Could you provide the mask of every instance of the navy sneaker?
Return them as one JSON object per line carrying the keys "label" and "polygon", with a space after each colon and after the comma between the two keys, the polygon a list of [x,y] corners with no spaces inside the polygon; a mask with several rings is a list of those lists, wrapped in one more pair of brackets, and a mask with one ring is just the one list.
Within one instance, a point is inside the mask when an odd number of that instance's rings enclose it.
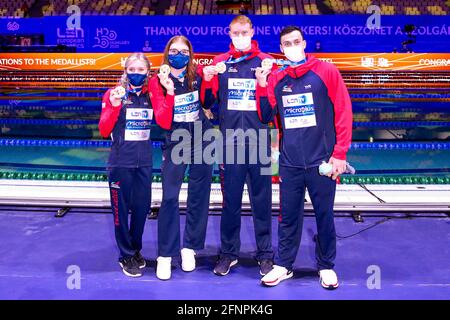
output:
{"label": "navy sneaker", "polygon": [[134,258],[138,264],[139,269],[142,269],[146,267],[146,261],[144,257],[143,257],[139,251],[137,251],[134,256]]}
{"label": "navy sneaker", "polygon": [[236,265],[238,261],[237,259],[232,260],[230,257],[222,256],[224,257],[219,257],[219,258],[214,269],[214,273],[217,275],[224,276],[228,274],[232,266]]}
{"label": "navy sneaker", "polygon": [[273,268],[273,261],[270,259],[263,259],[259,261],[258,262],[258,263],[260,267],[260,273],[263,277],[264,276],[270,272]]}
{"label": "navy sneaker", "polygon": [[121,267],[124,274],[130,277],[141,277],[142,273],[137,262],[134,257],[123,258],[119,258],[119,264]]}

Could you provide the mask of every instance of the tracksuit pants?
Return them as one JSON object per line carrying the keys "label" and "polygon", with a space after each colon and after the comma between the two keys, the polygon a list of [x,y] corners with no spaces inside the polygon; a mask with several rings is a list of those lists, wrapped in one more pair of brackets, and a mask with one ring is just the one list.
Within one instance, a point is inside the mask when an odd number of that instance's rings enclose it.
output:
{"label": "tracksuit pants", "polygon": [[[109,169],[108,174],[112,211],[114,219],[115,235],[121,258],[127,258],[132,256],[138,251],[142,250],[142,239],[146,218],[150,210],[151,198],[152,166],[146,167],[132,168],[114,167]],[[131,217],[129,222],[129,213],[131,213]]]}
{"label": "tracksuit pants", "polygon": [[163,198],[158,217],[158,256],[171,257],[179,255],[180,251],[180,224],[179,201],[179,195],[185,172],[187,168],[189,177],[187,203],[186,220],[183,238],[183,248],[187,248],[195,250],[199,250],[204,248],[206,233],[209,208],[209,204],[212,176],[212,165],[203,163],[195,164],[191,160],[191,164],[174,164],[171,157],[172,146],[163,150],[162,177]]}
{"label": "tracksuit pants", "polygon": [[336,189],[336,182],[330,178],[319,174],[318,167],[303,169],[291,167],[280,166],[280,212],[278,230],[278,252],[275,258],[275,264],[285,267],[289,270],[292,270],[301,241],[304,211],[305,188],[307,188],[314,209],[317,228],[317,235],[315,238],[315,249],[316,259],[319,270],[326,269],[333,269],[336,255],[336,234],[335,230],[333,209]]}
{"label": "tracksuit pants", "polygon": [[227,256],[233,259],[238,258],[240,250],[241,210],[244,185],[247,182],[250,200],[252,209],[257,251],[255,258],[259,261],[263,259],[273,259],[271,211],[272,211],[272,183],[270,174],[261,174],[261,169],[270,167],[270,163],[264,166],[259,162],[251,165],[248,160],[249,146],[246,146],[246,160],[244,164],[230,163],[231,164],[224,163],[219,166],[223,199],[223,207],[220,226],[221,236],[221,245],[220,256]]}

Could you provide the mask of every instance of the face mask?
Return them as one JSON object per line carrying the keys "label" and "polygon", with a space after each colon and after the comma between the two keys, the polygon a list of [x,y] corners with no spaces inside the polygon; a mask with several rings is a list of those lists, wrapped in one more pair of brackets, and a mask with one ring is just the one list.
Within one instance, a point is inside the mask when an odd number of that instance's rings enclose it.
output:
{"label": "face mask", "polygon": [[303,50],[301,46],[291,46],[293,47],[288,47],[284,48],[284,53],[287,59],[293,62],[298,62],[305,59],[305,55]]}
{"label": "face mask", "polygon": [[234,46],[237,50],[244,50],[250,47],[251,45],[251,37],[249,36],[237,36],[239,37],[234,37],[232,38],[232,42]]}
{"label": "face mask", "polygon": [[136,86],[141,86],[144,84],[146,77],[147,79],[147,74],[135,73],[128,73],[127,76],[129,81],[131,85]]}
{"label": "face mask", "polygon": [[185,67],[189,62],[190,57],[188,55],[184,55],[181,53],[179,53],[175,55],[169,55],[168,57],[169,65],[176,69],[181,69]]}

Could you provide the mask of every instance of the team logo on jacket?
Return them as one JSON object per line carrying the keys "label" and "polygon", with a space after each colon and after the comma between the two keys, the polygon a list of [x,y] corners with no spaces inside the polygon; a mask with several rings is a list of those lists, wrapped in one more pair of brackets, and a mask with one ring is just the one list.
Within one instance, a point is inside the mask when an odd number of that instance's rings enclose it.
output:
{"label": "team logo on jacket", "polygon": [[[143,119],[147,120],[151,120],[151,118],[149,116],[149,109],[129,109],[127,113],[127,120],[130,119],[135,119],[139,120]],[[130,118],[128,115],[129,112]]]}
{"label": "team logo on jacket", "polygon": [[199,100],[199,95],[198,91],[194,91],[189,93],[178,95],[175,96],[174,113],[174,122],[193,122],[199,119],[199,111],[200,107]]}
{"label": "team logo on jacket", "polygon": [[130,108],[126,110],[125,140],[126,141],[145,141],[149,140],[150,136],[150,131],[153,115],[153,109],[135,108]]}
{"label": "team logo on jacket", "polygon": [[228,109],[238,111],[256,111],[256,79],[236,78],[228,78]]}
{"label": "team logo on jacket", "polygon": [[314,102],[312,93],[305,93],[301,94],[297,94],[285,96],[282,97],[283,106],[284,124],[286,129],[303,128],[316,126],[316,120]]}
{"label": "team logo on jacket", "polygon": [[229,73],[237,73],[238,71],[239,70],[235,67],[229,67],[228,70]]}
{"label": "team logo on jacket", "polygon": [[110,185],[111,188],[120,189],[120,181],[118,182],[111,182]]}
{"label": "team logo on jacket", "polygon": [[292,93],[292,85],[285,85],[284,87],[283,85],[282,92]]}

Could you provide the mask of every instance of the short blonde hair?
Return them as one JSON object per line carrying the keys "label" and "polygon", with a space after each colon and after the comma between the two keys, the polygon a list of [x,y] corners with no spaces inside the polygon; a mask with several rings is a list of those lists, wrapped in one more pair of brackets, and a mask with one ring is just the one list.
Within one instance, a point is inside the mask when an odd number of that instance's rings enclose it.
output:
{"label": "short blonde hair", "polygon": [[230,22],[229,26],[230,28],[232,24],[238,23],[244,25],[248,23],[252,29],[253,27],[252,21],[246,16],[244,15],[237,15],[239,16],[234,17],[232,21]]}

